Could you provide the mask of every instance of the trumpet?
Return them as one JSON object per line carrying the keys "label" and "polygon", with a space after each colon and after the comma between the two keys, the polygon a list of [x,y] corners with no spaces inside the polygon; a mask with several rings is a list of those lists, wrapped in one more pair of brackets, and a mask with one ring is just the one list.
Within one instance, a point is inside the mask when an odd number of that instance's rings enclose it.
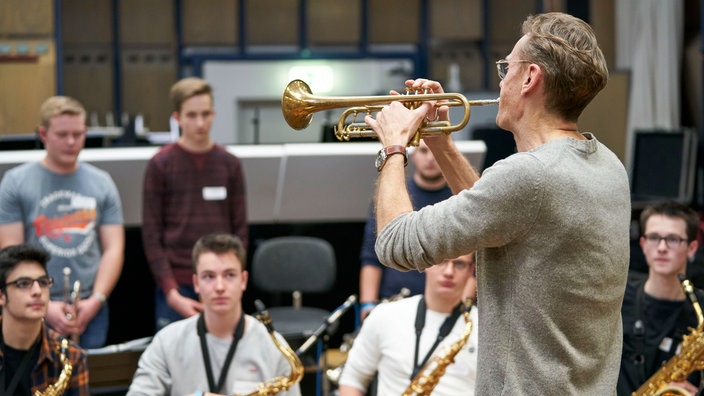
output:
{"label": "trumpet", "polygon": [[[462,120],[454,125],[448,121],[430,120],[426,119],[416,132],[409,145],[417,146],[422,137],[443,136],[463,129],[468,123],[472,106],[498,105],[500,99],[474,100],[468,100],[464,95],[457,93],[430,94],[425,91],[419,91],[406,88],[406,95],[400,95],[332,97],[313,95],[309,85],[303,81],[298,79],[290,82],[285,89],[282,98],[282,110],[284,118],[289,126],[297,130],[305,129],[312,121],[313,113],[324,110],[348,107],[340,117],[335,129],[335,137],[341,141],[348,141],[353,138],[376,137],[376,134],[366,122],[357,122],[357,115],[370,115],[381,110],[391,102],[401,102],[409,109],[419,108],[426,101],[436,101],[436,109],[443,106],[464,108]],[[352,117],[352,122],[347,121],[348,117]]]}

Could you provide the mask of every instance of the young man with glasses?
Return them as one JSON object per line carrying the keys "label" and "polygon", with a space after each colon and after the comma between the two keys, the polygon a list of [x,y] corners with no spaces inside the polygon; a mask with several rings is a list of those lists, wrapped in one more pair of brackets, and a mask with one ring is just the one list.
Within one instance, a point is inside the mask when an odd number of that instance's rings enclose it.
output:
{"label": "young man with glasses", "polygon": [[[688,333],[690,327],[697,327],[697,317],[691,302],[684,293],[679,277],[686,274],[688,261],[693,259],[699,245],[697,240],[699,220],[695,211],[684,205],[666,200],[648,207],[642,213],[640,219],[641,235],[640,242],[649,270],[647,276],[634,272],[630,278],[626,289],[622,310],[624,342],[618,386],[618,395],[630,395],[658,371],[660,367],[677,353],[684,334]],[[697,373],[686,382],[674,383],[694,395],[697,391],[700,377]],[[704,304],[704,292],[698,288],[695,293]]]}
{"label": "young man with glasses", "polygon": [[[49,256],[44,250],[28,245],[16,245],[0,250],[0,307],[2,307],[0,347],[0,395],[30,395],[37,391],[44,392],[48,387],[56,384],[65,366],[60,360],[61,344],[64,337],[44,324],[44,319],[47,313],[49,302],[49,289],[53,282],[45,269]],[[62,350],[72,366],[72,370],[69,381],[62,395],[71,396],[89,396],[88,375],[85,352],[73,343],[69,343],[67,350]]]}
{"label": "young man with glasses", "polygon": [[[518,152],[485,169],[480,176],[447,135],[425,138],[454,194],[445,201],[414,211],[405,189],[403,158],[400,154],[425,119],[435,119],[436,103],[428,102],[411,111],[396,101],[365,121],[373,128],[384,148],[375,198],[377,229],[376,252],[384,265],[407,270],[421,270],[468,251],[477,251],[477,288],[482,307],[479,318],[484,331],[480,333],[477,382],[477,395],[511,394],[612,395],[617,382],[622,338],[620,311],[629,263],[630,192],[627,173],[621,161],[591,133],[579,129],[579,114],[606,85],[609,70],[592,28],[582,20],[561,12],[528,16],[522,26],[522,35],[504,61],[498,63],[501,78],[497,125],[513,134]],[[436,81],[418,79],[405,82],[409,88],[442,94],[444,88]],[[437,111],[441,121],[450,119],[446,105]]]}
{"label": "young man with glasses", "polygon": [[[423,294],[379,305],[371,312],[361,328],[350,351],[340,378],[339,396],[363,396],[378,371],[377,395],[401,395],[426,362],[431,360],[433,355],[443,355],[453,343],[460,339],[465,328],[465,323],[459,309],[465,293],[466,286],[473,277],[475,263],[473,254],[467,254],[426,269],[426,280]],[[470,313],[473,328],[468,341],[455,358],[454,363],[447,367],[444,375],[433,391],[432,395],[473,395],[477,365],[477,307],[472,307]]]}

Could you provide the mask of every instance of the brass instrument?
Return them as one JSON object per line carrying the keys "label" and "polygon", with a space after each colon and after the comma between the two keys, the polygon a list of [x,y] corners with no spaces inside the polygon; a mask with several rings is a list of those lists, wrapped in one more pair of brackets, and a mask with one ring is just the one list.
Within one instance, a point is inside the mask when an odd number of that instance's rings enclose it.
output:
{"label": "brass instrument", "polygon": [[[66,305],[73,308],[71,312],[65,312],[65,316],[67,320],[71,321],[76,319],[72,313],[73,311],[77,316],[78,310],[78,303],[80,299],[80,281],[76,280],[71,288],[70,280],[71,268],[69,267],[64,267],[63,270],[64,292],[64,301]],[[79,343],[79,334],[73,334],[69,336],[73,342],[77,344]]]}
{"label": "brass instrument", "polygon": [[[349,352],[358,334],[358,330],[356,333],[343,334],[343,341],[339,347],[339,351],[345,354]],[[330,382],[336,385],[338,384],[344,367],[344,362],[335,368],[326,370],[326,376]],[[410,295],[410,290],[404,287],[398,293],[381,300],[380,304],[397,301],[407,297]]]}
{"label": "brass instrument", "polygon": [[464,331],[460,339],[453,343],[448,351],[442,356],[436,355],[423,366],[419,372],[413,379],[411,383],[401,396],[426,396],[430,395],[436,385],[444,374],[448,366],[454,362],[455,357],[464,346],[469,338],[472,330],[472,322],[469,315],[472,305],[473,304],[471,298],[467,298],[463,303],[463,315],[466,323]]}
{"label": "brass instrument", "polygon": [[631,395],[636,396],[691,396],[690,392],[680,387],[668,385],[672,382],[679,382],[686,381],[688,376],[695,371],[704,370],[704,314],[696,296],[692,282],[680,275],[683,290],[691,302],[696,313],[698,324],[696,328],[691,328],[689,334],[683,336],[680,353],[674,356]]}
{"label": "brass instrument", "polygon": [[[273,328],[271,317],[260,300],[255,300],[258,311],[255,317],[266,326],[270,336],[277,348],[291,365],[291,371],[288,377],[284,376],[280,376],[259,385],[256,390],[245,396],[265,396],[274,395],[287,390],[301,380],[304,374],[304,368],[301,361],[293,350],[286,344],[282,344],[277,338]],[[240,395],[232,395],[235,396],[242,396]]]}
{"label": "brass instrument", "polygon": [[[376,137],[376,133],[364,122],[355,122],[359,114],[365,115],[380,111],[384,106],[392,102],[402,102],[407,108],[412,109],[419,108],[425,101],[437,101],[436,108],[442,106],[457,107],[461,106],[465,110],[461,121],[454,125],[447,121],[426,120],[418,130],[409,145],[417,146],[421,138],[426,137],[448,135],[453,132],[462,130],[469,121],[471,106],[497,105],[500,99],[478,100],[469,101],[464,95],[456,93],[430,94],[423,92],[413,91],[406,87],[406,95],[397,95],[334,97],[314,96],[309,86],[303,80],[292,80],[285,89],[282,98],[282,110],[284,118],[289,126],[297,130],[305,129],[311,122],[313,113],[324,110],[348,107],[341,116],[335,129],[335,134],[338,140],[348,141],[352,138],[371,137]],[[346,121],[351,115],[353,118],[351,124]]]}
{"label": "brass instrument", "polygon": [[63,367],[61,372],[56,382],[48,386],[43,392],[37,391],[34,392],[34,396],[59,396],[63,395],[65,390],[69,383],[72,374],[73,368],[68,355],[69,343],[67,339],[63,338],[60,345],[60,362]]}

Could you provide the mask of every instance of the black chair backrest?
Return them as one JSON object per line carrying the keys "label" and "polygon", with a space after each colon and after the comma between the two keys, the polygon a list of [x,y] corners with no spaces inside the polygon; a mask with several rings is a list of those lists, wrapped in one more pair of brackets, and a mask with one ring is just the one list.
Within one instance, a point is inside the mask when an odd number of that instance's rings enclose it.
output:
{"label": "black chair backrest", "polygon": [[328,291],[333,287],[336,276],[336,258],[332,245],[324,239],[313,237],[291,236],[273,238],[265,241],[258,246],[254,254],[252,262],[252,280],[256,287],[266,292],[277,293],[299,291],[303,293],[320,293]]}

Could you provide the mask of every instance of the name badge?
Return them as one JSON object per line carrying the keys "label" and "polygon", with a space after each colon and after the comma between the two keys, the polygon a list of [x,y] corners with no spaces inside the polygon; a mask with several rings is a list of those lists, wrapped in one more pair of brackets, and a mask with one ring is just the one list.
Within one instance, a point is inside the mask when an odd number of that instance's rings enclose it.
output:
{"label": "name badge", "polygon": [[669,352],[672,348],[673,344],[673,340],[669,337],[664,337],[659,346],[659,349],[665,352]]}
{"label": "name badge", "polygon": [[227,189],[223,186],[216,186],[214,187],[204,187],[202,191],[202,195],[204,200],[208,201],[217,200],[223,200],[227,198]]}
{"label": "name badge", "polygon": [[89,209],[94,209],[97,205],[95,197],[79,196],[72,196],[70,204],[72,208]]}

